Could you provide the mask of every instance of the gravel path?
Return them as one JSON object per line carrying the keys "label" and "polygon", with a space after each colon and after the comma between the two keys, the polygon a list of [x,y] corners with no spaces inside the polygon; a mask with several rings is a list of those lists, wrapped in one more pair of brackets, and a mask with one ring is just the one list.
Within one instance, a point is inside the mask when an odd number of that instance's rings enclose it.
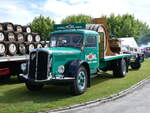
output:
{"label": "gravel path", "polygon": [[142,87],[127,95],[123,97],[116,100],[101,104],[96,105],[91,107],[92,106],[88,107],[83,107],[79,109],[75,109],[67,111],[63,111],[60,113],[150,113],[150,81],[147,83]]}

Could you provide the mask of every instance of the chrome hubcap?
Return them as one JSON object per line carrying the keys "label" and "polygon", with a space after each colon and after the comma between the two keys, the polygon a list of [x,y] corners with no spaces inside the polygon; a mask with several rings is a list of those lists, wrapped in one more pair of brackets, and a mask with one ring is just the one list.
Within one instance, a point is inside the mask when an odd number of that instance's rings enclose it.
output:
{"label": "chrome hubcap", "polygon": [[83,71],[82,70],[79,74],[77,80],[78,86],[82,91],[85,87],[85,78],[86,80],[85,76],[85,72]]}

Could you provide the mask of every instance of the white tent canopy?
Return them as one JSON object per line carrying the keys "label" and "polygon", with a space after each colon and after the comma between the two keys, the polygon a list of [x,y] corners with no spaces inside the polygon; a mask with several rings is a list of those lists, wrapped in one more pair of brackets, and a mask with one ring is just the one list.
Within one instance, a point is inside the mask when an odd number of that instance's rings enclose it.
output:
{"label": "white tent canopy", "polygon": [[117,38],[120,40],[122,45],[124,46],[128,46],[134,48],[138,48],[138,46],[134,38],[135,37],[124,37],[122,38]]}

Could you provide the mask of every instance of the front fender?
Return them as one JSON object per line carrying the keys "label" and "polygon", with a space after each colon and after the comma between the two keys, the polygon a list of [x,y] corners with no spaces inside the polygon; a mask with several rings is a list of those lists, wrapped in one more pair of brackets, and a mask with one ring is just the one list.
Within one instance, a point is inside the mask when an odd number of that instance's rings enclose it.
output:
{"label": "front fender", "polygon": [[75,60],[71,62],[70,63],[68,67],[68,73],[67,71],[68,75],[73,76],[75,76],[76,75],[79,68],[82,64],[84,61],[80,60]]}
{"label": "front fender", "polygon": [[88,87],[90,87],[90,70],[89,65],[86,61],[80,60],[74,60],[76,61],[72,61],[69,65],[68,72],[67,70],[67,75],[72,76],[70,77],[75,77],[77,74],[78,70],[81,65],[84,66],[87,71],[88,79]]}

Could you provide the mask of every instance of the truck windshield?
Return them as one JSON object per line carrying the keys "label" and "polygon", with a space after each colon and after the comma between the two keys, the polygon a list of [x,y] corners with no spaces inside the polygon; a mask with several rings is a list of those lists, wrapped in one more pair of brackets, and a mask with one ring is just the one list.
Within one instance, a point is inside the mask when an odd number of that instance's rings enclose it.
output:
{"label": "truck windshield", "polygon": [[83,35],[81,34],[75,34],[72,33],[68,34],[55,34],[51,36],[50,41],[50,47],[68,47],[81,48],[81,47],[83,43]]}

